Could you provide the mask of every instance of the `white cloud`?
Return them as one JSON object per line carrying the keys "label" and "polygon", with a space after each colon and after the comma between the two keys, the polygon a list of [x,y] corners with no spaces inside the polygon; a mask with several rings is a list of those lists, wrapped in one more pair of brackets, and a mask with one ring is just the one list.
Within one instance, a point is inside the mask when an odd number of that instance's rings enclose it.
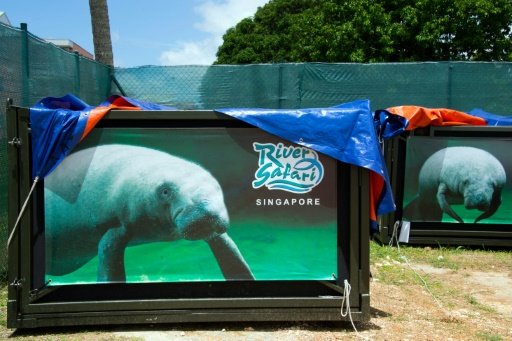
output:
{"label": "white cloud", "polygon": [[207,33],[208,37],[200,41],[196,41],[182,42],[175,48],[163,52],[160,57],[160,60],[163,65],[207,65],[211,64],[215,61],[217,48],[222,44],[222,37],[228,28],[235,26],[238,22],[247,17],[254,15],[258,7],[262,6],[270,0],[206,0],[194,8],[201,18],[200,22],[195,22],[194,26],[199,30]]}
{"label": "white cloud", "polygon": [[165,51],[160,55],[160,62],[164,65],[211,65],[215,60],[215,55],[218,45],[218,44],[211,40],[202,40],[204,41],[181,43],[177,48]]}
{"label": "white cloud", "polygon": [[243,1],[237,0],[229,0],[219,1],[207,0],[195,8],[196,12],[202,17],[202,21],[194,25],[201,30],[212,34],[222,36],[227,29],[235,25],[241,20],[254,14],[259,6],[263,6],[269,0],[247,0]]}

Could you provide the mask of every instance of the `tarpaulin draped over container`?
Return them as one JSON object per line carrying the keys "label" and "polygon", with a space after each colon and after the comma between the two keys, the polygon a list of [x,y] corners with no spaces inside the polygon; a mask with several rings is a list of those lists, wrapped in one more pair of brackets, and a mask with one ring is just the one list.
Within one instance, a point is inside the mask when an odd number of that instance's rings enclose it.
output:
{"label": "tarpaulin draped over container", "polygon": [[[295,143],[308,147],[341,161],[371,170],[371,208],[370,217],[376,225],[377,215],[392,212],[395,208],[387,173],[374,128],[368,99],[344,104],[329,108],[290,110],[258,109],[219,109],[218,111],[242,120],[272,134]],[[33,134],[33,177],[43,177],[50,173],[59,163],[110,109],[146,109],[150,110],[171,109],[154,104],[138,101],[124,97],[114,96],[94,109],[74,96],[68,95],[61,98],[45,98],[31,109],[31,121],[34,127]]]}
{"label": "tarpaulin draped over container", "polygon": [[488,113],[480,109],[474,109],[467,113],[451,109],[441,108],[428,108],[410,105],[408,106],[400,106],[392,107],[382,110],[376,110],[374,114],[374,124],[379,136],[385,139],[398,135],[406,131],[411,131],[421,127],[434,126],[458,126],[465,125],[488,126],[507,126],[512,125],[512,118]]}
{"label": "tarpaulin draped over container", "polygon": [[371,187],[370,200],[372,227],[376,225],[377,215],[394,211],[395,207],[387,173],[377,137],[373,124],[373,120],[369,100],[361,100],[326,108],[300,109],[291,110],[285,109],[263,109],[247,108],[241,109],[227,108],[215,110],[242,120],[263,130],[292,142],[312,149],[344,162],[365,168],[370,170]]}
{"label": "tarpaulin draped over container", "polygon": [[30,118],[32,138],[32,176],[34,180],[28,195],[23,204],[6,244],[10,245],[28,202],[40,178],[44,178],[55,169],[58,165],[72,150],[94,127],[109,111],[114,109],[131,110],[152,110],[173,109],[156,104],[144,102],[121,96],[112,96],[96,107],[91,106],[73,95],[69,94],[59,98],[51,97],[44,98],[35,104],[30,110]]}
{"label": "tarpaulin draped over container", "polygon": [[477,108],[470,110],[469,114],[479,117],[485,120],[486,121],[488,126],[512,126],[512,117],[508,116],[505,116],[489,113],[481,109]]}
{"label": "tarpaulin draped over container", "polygon": [[51,172],[60,162],[93,128],[100,119],[111,110],[115,109],[132,110],[153,110],[172,109],[156,104],[144,102],[120,96],[112,96],[96,107],[91,106],[74,96],[69,94],[59,98],[49,97],[43,99],[30,109],[30,118],[32,133],[32,176],[43,178]]}

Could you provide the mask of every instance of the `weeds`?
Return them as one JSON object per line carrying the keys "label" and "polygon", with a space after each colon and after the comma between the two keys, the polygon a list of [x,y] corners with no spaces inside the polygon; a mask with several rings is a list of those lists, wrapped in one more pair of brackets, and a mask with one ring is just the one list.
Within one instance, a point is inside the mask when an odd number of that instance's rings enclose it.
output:
{"label": "weeds", "polygon": [[490,341],[500,341],[505,340],[499,335],[497,335],[485,332],[478,332],[476,336],[481,339],[483,340]]}
{"label": "weeds", "polygon": [[7,322],[7,317],[6,313],[7,309],[7,295],[8,291],[7,288],[7,284],[3,281],[1,281],[0,284],[1,285],[0,290],[0,325],[4,328],[6,328]]}
{"label": "weeds", "polygon": [[484,304],[480,303],[474,296],[470,295],[466,297],[468,298],[467,299],[468,303],[472,305],[474,307],[480,310],[485,311],[490,313],[494,313],[498,312],[494,308]]}

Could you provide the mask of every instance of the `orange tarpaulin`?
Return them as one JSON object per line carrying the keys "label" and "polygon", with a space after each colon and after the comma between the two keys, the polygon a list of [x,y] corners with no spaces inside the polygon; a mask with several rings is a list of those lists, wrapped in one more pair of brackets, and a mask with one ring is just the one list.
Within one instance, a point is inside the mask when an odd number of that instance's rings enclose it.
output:
{"label": "orange tarpaulin", "polygon": [[427,108],[416,106],[397,106],[395,107],[387,108],[386,110],[393,114],[401,116],[407,119],[408,123],[405,130],[413,130],[417,128],[431,126],[443,126],[466,125],[487,125],[487,121],[482,118],[478,117],[459,111],[443,108]]}

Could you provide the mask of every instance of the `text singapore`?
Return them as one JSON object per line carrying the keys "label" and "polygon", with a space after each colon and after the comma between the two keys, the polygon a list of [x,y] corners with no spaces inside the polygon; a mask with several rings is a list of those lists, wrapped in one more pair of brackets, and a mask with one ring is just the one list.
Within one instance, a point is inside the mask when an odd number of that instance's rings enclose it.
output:
{"label": "text singapore", "polygon": [[278,198],[257,198],[255,202],[257,206],[320,206],[320,198],[298,198],[300,199],[294,198],[284,198],[286,199]]}

